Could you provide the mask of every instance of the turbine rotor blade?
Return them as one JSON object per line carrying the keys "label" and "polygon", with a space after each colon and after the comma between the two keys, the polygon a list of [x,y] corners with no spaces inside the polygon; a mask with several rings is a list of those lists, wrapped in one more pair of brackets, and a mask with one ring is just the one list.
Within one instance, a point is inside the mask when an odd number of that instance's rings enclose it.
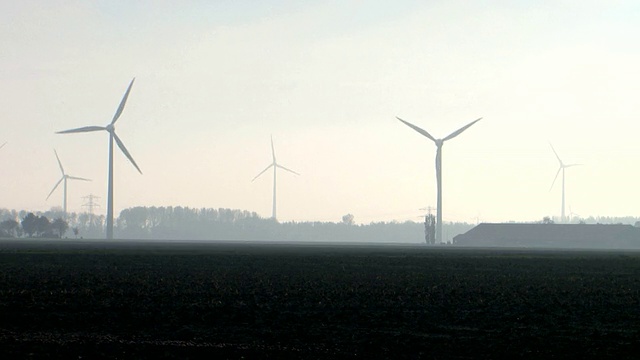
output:
{"label": "turbine rotor blade", "polygon": [[83,178],[71,176],[67,176],[68,179],[78,180],[87,181],[93,181],[90,179]]}
{"label": "turbine rotor blade", "polygon": [[125,94],[122,99],[120,104],[115,114],[111,123],[113,125],[117,121],[121,114],[124,108],[131,89],[133,84],[135,80],[135,76],[130,83],[127,89]]}
{"label": "turbine rotor blade", "polygon": [[268,166],[262,171],[251,180],[252,182],[257,179],[257,178],[268,170],[273,166],[275,165],[273,163]]}
{"label": "turbine rotor blade", "polygon": [[275,151],[274,149],[273,138],[271,134],[271,144],[272,154],[273,162],[276,163]]}
{"label": "turbine rotor blade", "polygon": [[56,156],[56,158],[58,163],[63,176],[65,175],[65,173],[63,167],[59,158],[57,154],[57,152],[54,148],[54,152]]}
{"label": "turbine rotor blade", "polygon": [[405,121],[398,117],[396,117],[399,121],[403,122],[403,123],[421,134],[426,137],[430,139],[435,142],[436,142],[436,139],[423,129],[412,124],[406,121]]}
{"label": "turbine rotor blade", "polygon": [[4,142],[1,146],[0,144],[0,149],[4,147],[7,143],[8,142]]}
{"label": "turbine rotor blade", "polygon": [[483,118],[478,118],[465,126],[457,130],[449,135],[442,140],[445,141],[446,141],[451,139],[457,136],[474,124],[482,119]]}
{"label": "turbine rotor blade", "polygon": [[554,184],[558,177],[562,169],[562,168],[561,166],[558,170],[558,171],[555,176],[549,191],[551,191],[551,188],[552,190]]}
{"label": "turbine rotor blade", "polygon": [[125,155],[134,166],[139,172],[141,174],[143,173],[142,172],[128,151],[123,143],[119,138],[115,132],[112,132],[114,139],[115,139],[118,146]]}
{"label": "turbine rotor blade", "polygon": [[551,143],[549,143],[556,157],[559,162],[561,167],[565,166],[564,165],[562,161]]}
{"label": "turbine rotor blade", "polygon": [[106,127],[96,126],[88,126],[84,127],[78,128],[73,129],[56,132],[56,134],[76,133],[83,132],[90,132],[94,131],[107,130]]}
{"label": "turbine rotor blade", "polygon": [[51,191],[48,195],[46,199],[47,201],[48,199],[56,189],[63,180],[64,180],[64,175],[55,185]]}
{"label": "turbine rotor blade", "polygon": [[275,166],[282,169],[290,172],[296,175],[300,175],[300,174],[281,165],[277,164]]}
{"label": "turbine rotor blade", "polygon": [[576,166],[581,166],[585,164],[581,164],[577,163],[579,164],[572,164],[562,165],[566,168]]}

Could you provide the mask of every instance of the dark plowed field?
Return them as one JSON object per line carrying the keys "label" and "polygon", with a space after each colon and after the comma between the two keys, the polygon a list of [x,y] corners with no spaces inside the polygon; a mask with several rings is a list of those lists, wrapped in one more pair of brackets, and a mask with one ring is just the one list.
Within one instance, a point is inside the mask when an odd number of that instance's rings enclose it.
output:
{"label": "dark plowed field", "polygon": [[126,358],[139,359],[174,358],[333,358],[518,358],[637,359],[640,353],[640,253],[562,252],[495,250],[429,249],[425,247],[301,246],[277,244],[263,245],[136,243],[84,243],[0,242],[0,358],[62,359]]}

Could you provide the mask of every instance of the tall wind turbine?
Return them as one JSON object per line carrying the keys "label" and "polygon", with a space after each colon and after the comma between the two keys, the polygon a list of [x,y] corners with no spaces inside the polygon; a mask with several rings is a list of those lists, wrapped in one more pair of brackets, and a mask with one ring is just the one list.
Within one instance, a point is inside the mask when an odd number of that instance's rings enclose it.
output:
{"label": "tall wind turbine", "polygon": [[435,244],[442,243],[442,147],[445,141],[452,139],[460,134],[474,124],[483,118],[479,118],[459,129],[442,139],[437,139],[432,136],[426,131],[398,117],[395,117],[403,123],[434,142],[437,147],[436,158],[437,197],[437,204],[436,239]]}
{"label": "tall wind turbine", "polygon": [[551,144],[550,143],[551,148],[559,162],[559,168],[554,179],[550,188],[550,192],[553,187],[557,178],[562,170],[562,198],[561,217],[561,221],[563,224],[566,220],[565,213],[565,169],[570,167],[577,166],[583,164],[564,164]]}
{"label": "tall wind turbine", "polygon": [[57,132],[59,134],[86,132],[100,131],[104,130],[109,133],[109,152],[108,175],[107,218],[107,239],[113,239],[113,143],[114,139],[120,149],[138,171],[142,174],[140,169],[120,139],[115,132],[115,124],[121,115],[135,79],[133,78],[127,89],[125,94],[121,101],[119,106],[111,122],[106,126],[89,126],[73,129]]}
{"label": "tall wind turbine", "polygon": [[65,218],[67,214],[67,179],[75,180],[88,181],[92,180],[83,178],[71,176],[66,174],[59,158],[56,151],[54,150],[62,175],[60,179],[55,185],[49,194],[46,199],[48,199],[60,184],[62,182],[64,182],[64,192],[63,209]]}
{"label": "tall wind turbine", "polygon": [[272,167],[273,167],[273,200],[272,217],[275,221],[276,217],[276,173],[277,167],[297,175],[301,175],[300,174],[281,165],[277,163],[275,153],[272,135],[271,137],[272,159],[272,163],[256,176],[252,180],[252,182]]}

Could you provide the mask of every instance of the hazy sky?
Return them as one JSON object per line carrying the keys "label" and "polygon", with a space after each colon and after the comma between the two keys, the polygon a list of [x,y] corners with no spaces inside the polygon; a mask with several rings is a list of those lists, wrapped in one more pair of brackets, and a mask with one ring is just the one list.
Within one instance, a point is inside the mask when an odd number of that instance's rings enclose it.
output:
{"label": "hazy sky", "polygon": [[394,119],[397,115],[441,138],[478,117],[485,118],[443,146],[444,221],[536,220],[560,214],[561,179],[548,191],[559,164],[549,146],[550,141],[566,163],[586,164],[566,171],[567,210],[580,215],[640,216],[638,155],[640,151],[640,3],[636,1],[322,1],[77,1],[5,1],[0,3],[0,106],[3,110],[0,143],[9,142],[0,152],[0,207],[43,211],[62,204],[62,189],[44,200],[61,175],[52,149],[56,149],[68,174],[93,179],[93,183],[69,182],[69,211],[82,211],[82,195],[99,195],[102,214],[106,210],[107,132],[55,135],[54,131],[109,123],[132,77],[137,79],[116,130],[145,175],[140,175],[118,150],[115,155],[115,212],[135,205],[243,208],[270,217],[272,173],[250,182],[271,160],[269,136],[273,134],[278,162],[302,174],[278,173],[278,216],[281,221],[339,221],[343,214],[353,213],[357,222],[419,220],[420,208],[436,204],[435,144]]}

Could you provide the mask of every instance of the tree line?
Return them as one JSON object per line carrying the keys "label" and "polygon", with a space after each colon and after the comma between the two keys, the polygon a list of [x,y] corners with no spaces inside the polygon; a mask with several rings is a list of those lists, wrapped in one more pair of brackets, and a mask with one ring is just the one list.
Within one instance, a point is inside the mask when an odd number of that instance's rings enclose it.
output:
{"label": "tree line", "polygon": [[29,237],[54,238],[69,237],[77,237],[100,238],[104,237],[104,216],[97,216],[84,213],[79,214],[73,213],[66,214],[60,209],[54,209],[43,212],[28,212],[24,210],[19,211],[0,208],[0,237],[8,238]]}
{"label": "tree line", "polygon": [[175,207],[134,207],[122,211],[116,222],[117,235],[122,238],[141,239],[176,240],[182,239],[191,240],[232,240],[255,241],[329,241],[352,242],[364,241],[371,242],[420,242],[423,237],[423,225],[415,222],[395,223],[372,223],[368,225],[356,225],[352,214],[343,215],[341,222],[278,222],[270,218],[263,218],[254,212],[232,209],[226,209]]}
{"label": "tree line", "polygon": [[[193,208],[177,206],[166,207],[133,207],[122,210],[114,223],[114,236],[123,239],[201,240],[288,241],[392,242],[405,243],[425,243],[425,224],[411,221],[401,222],[373,222],[369,224],[356,224],[353,214],[343,215],[340,222],[278,222],[270,218],[260,217],[257,213],[244,210],[221,208]],[[105,238],[105,217],[86,213],[70,213],[65,215],[60,208],[44,212],[31,212],[0,209],[0,237],[60,237]],[[451,242],[453,237],[469,230],[476,225],[463,222],[444,222],[443,227],[444,242]],[[624,223],[633,224],[640,219],[633,217],[591,217],[580,220],[586,223]]]}
{"label": "tree line", "polygon": [[41,215],[39,216],[28,212],[20,222],[14,219],[6,219],[0,222],[0,237],[10,238],[26,236],[30,237],[53,238],[60,238],[65,234],[69,227],[66,221],[59,217],[51,221],[45,216]]}
{"label": "tree line", "polygon": [[[424,241],[424,224],[411,221],[401,222],[374,222],[364,225],[356,224],[353,214],[346,214],[337,222],[278,222],[270,218],[260,217],[257,213],[244,210],[221,208],[193,208],[177,206],[166,207],[133,207],[122,210],[114,223],[114,236],[123,239],[200,240],[288,241],[392,242],[420,243]],[[23,211],[0,209],[0,223],[6,222],[6,227],[0,226],[0,237],[63,237],[104,238],[105,224],[104,216],[70,213],[65,215],[60,209],[30,213]],[[446,223],[444,227],[447,240],[470,229],[474,225],[463,223]],[[68,226],[62,228],[62,221]],[[47,219],[56,219],[52,223]]]}

